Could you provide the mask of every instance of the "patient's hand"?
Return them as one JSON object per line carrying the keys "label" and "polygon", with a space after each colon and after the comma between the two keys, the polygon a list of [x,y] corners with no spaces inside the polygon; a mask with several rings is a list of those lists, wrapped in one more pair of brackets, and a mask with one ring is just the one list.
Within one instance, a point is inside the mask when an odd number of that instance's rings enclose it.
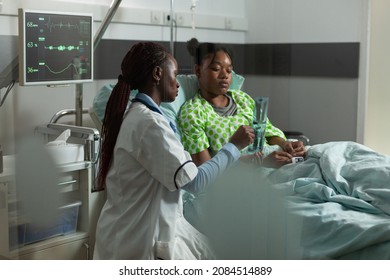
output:
{"label": "patient's hand", "polygon": [[304,146],[297,142],[301,141],[294,142],[290,142],[290,147],[293,151],[291,153],[283,150],[274,151],[264,158],[264,154],[260,151],[253,154],[247,155],[242,155],[240,160],[245,163],[258,165],[262,165],[266,167],[278,168],[284,165],[292,162],[292,158],[296,156],[304,156],[305,152]]}
{"label": "patient's hand", "polygon": [[248,164],[259,165],[261,165],[267,167],[278,168],[284,165],[292,162],[292,158],[293,156],[287,152],[283,151],[279,150],[281,151],[274,151],[264,158],[263,152],[259,151],[253,154],[247,155],[242,155],[240,158],[241,161]]}
{"label": "patient's hand", "polygon": [[284,145],[283,150],[288,153],[293,157],[305,157],[306,154],[304,145],[302,141],[286,141]]}

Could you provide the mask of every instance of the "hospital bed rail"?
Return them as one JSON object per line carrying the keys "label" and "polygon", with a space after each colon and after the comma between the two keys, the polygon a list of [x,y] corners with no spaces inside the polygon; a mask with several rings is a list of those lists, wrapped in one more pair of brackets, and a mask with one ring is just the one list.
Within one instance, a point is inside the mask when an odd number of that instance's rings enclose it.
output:
{"label": "hospital bed rail", "polygon": [[[76,109],[62,109],[54,114],[49,123],[57,123],[62,117],[70,115],[76,115],[77,111]],[[84,114],[88,113],[88,108],[83,108],[82,111],[83,115]]]}

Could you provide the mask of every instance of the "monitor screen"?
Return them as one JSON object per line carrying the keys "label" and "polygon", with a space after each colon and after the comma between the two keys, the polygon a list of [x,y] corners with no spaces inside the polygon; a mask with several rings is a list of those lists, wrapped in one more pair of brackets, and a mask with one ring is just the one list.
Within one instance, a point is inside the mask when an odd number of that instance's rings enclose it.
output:
{"label": "monitor screen", "polygon": [[93,17],[89,14],[84,14],[42,11],[38,11],[19,9],[19,81],[20,85],[48,85],[78,83],[89,82],[93,81],[93,36],[92,32],[93,24]]}

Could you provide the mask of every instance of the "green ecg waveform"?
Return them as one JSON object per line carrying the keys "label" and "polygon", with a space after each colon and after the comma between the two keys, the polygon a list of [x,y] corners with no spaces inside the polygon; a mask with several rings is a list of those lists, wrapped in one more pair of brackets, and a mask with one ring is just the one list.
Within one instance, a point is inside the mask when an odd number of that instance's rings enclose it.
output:
{"label": "green ecg waveform", "polygon": [[45,47],[45,49],[50,50],[64,51],[68,51],[79,50],[80,49],[79,46],[71,46],[73,45],[67,46],[61,45],[59,46],[49,46]]}
{"label": "green ecg waveform", "polygon": [[[39,63],[40,65],[46,67],[51,73],[56,74],[60,74],[64,72],[73,67],[77,75],[81,75],[86,73],[87,71],[87,69],[80,67],[73,63],[71,63],[61,70],[57,71],[55,71],[48,66],[47,64],[43,63]],[[30,71],[28,71],[29,73],[38,72],[38,70],[31,67],[29,67]]]}
{"label": "green ecg waveform", "polygon": [[52,31],[52,29],[56,28],[60,28],[60,29],[64,28],[73,29],[79,29],[79,26],[76,24],[72,24],[68,22],[69,23],[63,23],[62,21],[58,23],[53,23],[51,19],[51,17],[49,17],[48,23],[45,24],[51,33]]}

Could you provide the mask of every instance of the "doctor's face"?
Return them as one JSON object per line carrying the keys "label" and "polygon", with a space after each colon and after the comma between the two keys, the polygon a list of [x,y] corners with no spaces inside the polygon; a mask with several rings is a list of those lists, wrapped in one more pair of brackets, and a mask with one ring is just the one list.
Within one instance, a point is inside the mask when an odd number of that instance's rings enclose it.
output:
{"label": "doctor's face", "polygon": [[178,71],[178,65],[176,60],[171,56],[169,56],[169,57],[164,65],[163,70],[163,76],[160,85],[162,87],[161,100],[163,102],[173,102],[178,94],[179,83],[177,82],[176,78]]}

